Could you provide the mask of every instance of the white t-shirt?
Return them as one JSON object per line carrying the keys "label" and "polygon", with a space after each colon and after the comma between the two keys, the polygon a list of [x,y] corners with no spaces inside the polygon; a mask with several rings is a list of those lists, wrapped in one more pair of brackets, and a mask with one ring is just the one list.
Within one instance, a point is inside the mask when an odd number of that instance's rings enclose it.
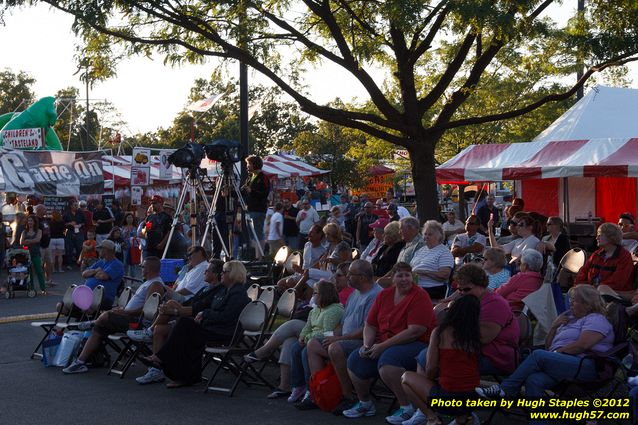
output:
{"label": "white t-shirt", "polygon": [[311,207],[307,210],[302,208],[297,215],[297,220],[299,227],[299,232],[303,234],[308,234],[312,226],[320,221],[320,218],[317,212],[314,208]]}
{"label": "white t-shirt", "polygon": [[[283,216],[280,212],[275,212],[270,219],[270,224],[268,236],[268,240],[273,241],[282,239],[283,235]],[[277,230],[277,224],[279,224],[278,231]]]}
{"label": "white t-shirt", "polygon": [[536,249],[540,241],[537,237],[532,234],[528,236],[529,237],[514,240],[502,246],[502,247],[506,254],[511,254],[512,259],[516,259],[520,257],[525,249]]}
{"label": "white t-shirt", "polygon": [[[477,232],[471,237],[468,236],[467,232],[465,233],[456,235],[452,243],[451,248],[457,247],[462,248],[466,248],[475,244],[476,243],[480,243],[484,248],[487,244],[487,240],[485,236]],[[456,265],[463,265],[463,257],[456,257],[454,261]]]}
{"label": "white t-shirt", "polygon": [[311,242],[307,242],[304,246],[303,254],[303,258],[302,269],[306,270],[311,268],[321,257],[326,251],[326,248],[322,245],[315,247],[312,246]]}
{"label": "white t-shirt", "polygon": [[398,214],[400,218],[410,217],[411,215],[409,211],[404,207],[400,205],[398,205],[397,208],[397,214]]}
{"label": "white t-shirt", "polygon": [[[410,263],[414,272],[425,271],[434,272],[444,267],[448,267],[452,269],[454,265],[454,259],[451,253],[445,245],[440,244],[430,249],[426,246],[418,250]],[[419,274],[419,278],[418,285],[422,287],[435,287],[445,285],[446,282],[437,281],[429,277],[426,277]]]}
{"label": "white t-shirt", "polygon": [[208,261],[203,261],[197,265],[187,272],[183,279],[179,281],[177,285],[174,289],[175,292],[185,289],[189,291],[191,295],[184,295],[184,301],[189,299],[207,285],[207,283],[204,279],[205,270],[207,269],[208,265]]}

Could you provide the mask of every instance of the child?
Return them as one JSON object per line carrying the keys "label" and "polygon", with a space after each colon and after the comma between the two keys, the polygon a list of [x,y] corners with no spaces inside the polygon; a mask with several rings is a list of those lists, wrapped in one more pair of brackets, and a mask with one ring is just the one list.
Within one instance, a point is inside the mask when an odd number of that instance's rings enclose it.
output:
{"label": "child", "polygon": [[83,241],[82,250],[78,259],[76,263],[80,265],[81,271],[83,271],[92,265],[97,261],[97,256],[95,234],[95,230],[87,230],[87,240]]}

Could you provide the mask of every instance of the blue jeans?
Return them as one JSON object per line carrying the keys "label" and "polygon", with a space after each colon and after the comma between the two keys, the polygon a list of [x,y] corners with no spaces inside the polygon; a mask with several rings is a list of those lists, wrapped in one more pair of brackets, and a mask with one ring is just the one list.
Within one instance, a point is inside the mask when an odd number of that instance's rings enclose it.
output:
{"label": "blue jeans", "polygon": [[301,346],[298,340],[293,343],[291,350],[291,387],[303,387],[308,384],[310,377],[310,371],[307,356],[307,344]]}
{"label": "blue jeans", "polygon": [[596,380],[597,374],[594,361],[590,359],[583,360],[579,373],[578,369],[582,359],[576,356],[542,350],[534,350],[519,366],[510,376],[500,384],[507,396],[517,396],[524,383],[527,397],[544,397],[546,389],[551,389],[563,380],[579,379],[585,381]]}

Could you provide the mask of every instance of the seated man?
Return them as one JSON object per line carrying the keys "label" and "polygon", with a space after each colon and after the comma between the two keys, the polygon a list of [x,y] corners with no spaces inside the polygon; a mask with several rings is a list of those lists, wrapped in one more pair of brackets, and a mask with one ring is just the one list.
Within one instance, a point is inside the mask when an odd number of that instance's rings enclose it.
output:
{"label": "seated man", "polygon": [[94,326],[92,333],[79,356],[72,364],[62,371],[66,374],[84,373],[88,371],[86,364],[91,355],[99,350],[103,340],[111,334],[118,332],[126,332],[129,328],[129,324],[137,322],[142,311],[146,300],[150,295],[156,292],[163,296],[164,292],[164,286],[160,276],[160,258],[150,256],[145,259],[143,265],[143,277],[145,280],[124,308],[115,308],[109,311],[102,313],[96,321],[92,322],[82,322],[78,324],[78,328],[84,330]]}
{"label": "seated man", "polygon": [[[174,320],[179,317],[195,317],[200,312],[206,309],[214,302],[223,298],[225,293],[224,286],[220,284],[224,262],[218,259],[212,259],[206,268],[204,280],[209,284],[201,290],[185,303],[181,304],[174,300],[170,300],[160,306],[158,315],[153,324],[144,330],[129,330],[126,334],[134,341],[152,342],[152,348],[154,353],[158,352],[165,343],[174,324]],[[146,374],[135,379],[141,385],[164,381],[165,377],[162,370],[154,367],[149,367]]]}
{"label": "seated man", "polygon": [[[82,276],[85,280],[85,285],[93,290],[99,285],[104,286],[104,294],[100,310],[105,310],[110,309],[114,302],[119,287],[124,276],[124,264],[115,257],[115,245],[113,241],[109,240],[105,240],[97,247],[100,259],[91,266],[82,272]],[[73,307],[73,310],[69,314],[74,317],[79,317],[83,314],[77,307]],[[62,303],[58,303],[57,307],[58,312],[62,307]]]}
{"label": "seated man", "polygon": [[[401,250],[397,259],[397,262],[404,262],[409,264],[412,260],[416,252],[425,246],[425,242],[420,232],[421,227],[419,221],[413,217],[405,217],[400,220],[400,228],[401,236],[405,244]],[[392,285],[392,273],[388,272],[386,275],[378,279],[377,282],[382,288],[386,288]]]}
{"label": "seated man", "polygon": [[451,252],[455,259],[455,264],[457,267],[462,265],[467,254],[481,254],[484,250],[487,244],[487,240],[486,237],[478,232],[481,224],[478,217],[472,214],[467,220],[465,226],[466,232],[455,236],[451,245]]}
{"label": "seated man", "polygon": [[207,267],[208,254],[202,246],[193,246],[188,249],[187,257],[188,261],[187,265],[189,268],[183,279],[176,281],[174,289],[167,289],[168,297],[182,303],[190,299],[195,294],[206,286],[204,279],[204,273]]}
{"label": "seated man", "polygon": [[355,290],[348,299],[342,323],[342,335],[328,336],[322,339],[313,338],[308,343],[307,353],[309,367],[312,374],[316,373],[324,367],[327,359],[332,362],[341,385],[343,397],[341,402],[332,413],[341,415],[343,411],[350,408],[355,402],[352,383],[349,377],[347,367],[347,357],[354,351],[359,349],[363,343],[363,329],[365,320],[372,305],[382,288],[373,281],[373,272],[370,263],[363,260],[354,260],[350,266],[347,274],[348,284]]}
{"label": "seated man", "polygon": [[324,233],[322,227],[318,225],[313,225],[308,232],[308,242],[305,243],[303,251],[303,261],[301,266],[294,266],[295,272],[294,274],[278,281],[277,285],[280,290],[285,291],[286,289],[295,287],[301,278],[304,271],[316,266],[327,250],[322,244],[324,237]]}
{"label": "seated man", "polygon": [[621,229],[623,238],[622,241],[622,246],[626,249],[633,254],[638,247],[638,232],[635,231],[635,224],[634,219],[632,214],[628,213],[624,213],[620,215],[618,221],[618,225]]}

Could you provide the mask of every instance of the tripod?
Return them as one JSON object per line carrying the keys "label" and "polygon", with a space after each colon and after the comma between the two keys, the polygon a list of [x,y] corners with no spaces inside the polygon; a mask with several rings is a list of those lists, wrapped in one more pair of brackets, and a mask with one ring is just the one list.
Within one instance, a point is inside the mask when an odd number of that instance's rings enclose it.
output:
{"label": "tripod", "polygon": [[[241,194],[238,177],[234,171],[232,162],[228,163],[222,163],[222,173],[218,179],[212,201],[210,205],[206,226],[202,238],[201,243],[203,247],[212,226],[218,235],[227,258],[232,258],[233,248],[232,226],[234,217],[233,192],[237,199],[249,233],[249,240],[251,239],[256,242],[257,251],[262,258],[264,254],[254,228],[253,220],[247,212],[247,206]],[[226,216],[229,229],[228,235],[227,246],[223,239],[215,218],[217,211],[218,200],[223,189],[224,192]]]}
{"label": "tripod", "polygon": [[[206,195],[203,184],[203,178],[206,174],[206,170],[197,167],[186,169],[185,175],[184,184],[181,190],[168,238],[163,252],[162,259],[166,257],[176,227],[182,214],[184,209],[187,191],[190,193],[190,201],[191,213],[190,217],[191,235],[192,244],[195,245],[197,238],[197,216],[198,212],[197,199],[197,195],[200,195],[207,211],[211,208]],[[228,252],[224,244],[223,239],[215,223],[213,225],[222,244],[224,251]]]}

